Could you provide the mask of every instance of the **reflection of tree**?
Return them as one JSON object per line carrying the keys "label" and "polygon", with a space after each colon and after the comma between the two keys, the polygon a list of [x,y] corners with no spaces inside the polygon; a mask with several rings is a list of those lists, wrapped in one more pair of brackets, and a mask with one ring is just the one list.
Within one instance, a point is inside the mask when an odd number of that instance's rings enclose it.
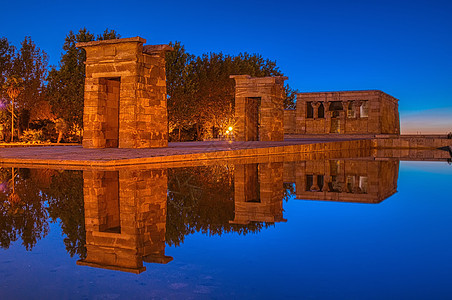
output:
{"label": "reflection of tree", "polygon": [[233,183],[234,173],[233,166],[224,165],[216,166],[174,169],[168,169],[168,195],[166,240],[169,245],[178,245],[183,242],[186,235],[199,231],[205,234],[212,235],[220,235],[225,232],[237,232],[240,234],[246,234],[252,232],[257,232],[269,225],[261,222],[253,222],[246,225],[234,224],[230,224],[229,221],[234,219],[234,188]]}
{"label": "reflection of tree", "polygon": [[64,171],[60,173],[46,170],[14,169],[0,169],[0,246],[8,249],[11,243],[21,238],[26,249],[31,250],[38,240],[47,235],[49,228],[48,220],[49,216],[54,220],[60,219],[63,233],[67,235],[64,241],[67,250],[72,257],[75,253],[82,257],[86,256],[84,221],[83,190],[83,178],[81,172]]}
{"label": "reflection of tree", "polygon": [[49,187],[43,195],[49,203],[49,215],[53,220],[60,219],[61,223],[62,232],[67,236],[64,240],[66,248],[71,257],[76,254],[82,259],[86,257],[85,238],[84,202],[83,193],[83,175],[81,171],[65,171],[54,174]]}
{"label": "reflection of tree", "polygon": [[290,199],[296,196],[295,184],[293,183],[285,183],[283,184],[284,192],[284,198],[283,198],[286,202]]}
{"label": "reflection of tree", "polygon": [[11,170],[1,169],[1,180],[5,177],[11,178],[8,183],[8,187],[3,187],[3,192],[0,196],[0,246],[3,248],[8,248],[12,242],[16,241],[18,237],[21,237],[22,243],[27,250],[31,250],[38,240],[47,235],[49,228],[47,219],[48,215],[47,210],[41,197],[41,191],[38,185],[29,175],[29,169],[19,169],[16,177],[15,171]]}

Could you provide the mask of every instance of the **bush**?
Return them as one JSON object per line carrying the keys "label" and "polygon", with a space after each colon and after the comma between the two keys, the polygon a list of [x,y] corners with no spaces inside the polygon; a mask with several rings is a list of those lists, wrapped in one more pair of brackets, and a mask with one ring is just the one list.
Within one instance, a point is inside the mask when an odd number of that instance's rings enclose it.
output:
{"label": "bush", "polygon": [[21,136],[21,140],[22,142],[35,143],[40,143],[45,141],[45,138],[42,132],[42,130],[38,130],[28,129],[30,130],[25,130]]}

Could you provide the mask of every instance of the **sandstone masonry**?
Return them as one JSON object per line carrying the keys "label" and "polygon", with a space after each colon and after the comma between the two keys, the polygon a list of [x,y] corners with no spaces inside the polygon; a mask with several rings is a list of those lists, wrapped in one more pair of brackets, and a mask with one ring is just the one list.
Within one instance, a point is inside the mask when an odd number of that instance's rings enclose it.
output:
{"label": "sandstone masonry", "polygon": [[107,148],[111,147],[132,148],[166,147],[168,143],[165,63],[165,52],[173,49],[167,45],[142,45],[147,41],[139,37],[81,43],[76,46],[86,50],[86,71],[84,105],[84,125],[83,148]]}
{"label": "sandstone masonry", "polygon": [[248,75],[231,75],[230,78],[234,78],[236,83],[235,98],[235,114],[236,118],[235,141],[284,141],[284,113],[283,108],[284,94],[284,81],[288,78],[282,76],[254,78]]}
{"label": "sandstone masonry", "polygon": [[375,90],[370,90],[366,91],[319,92],[311,93],[297,93],[297,106],[296,110],[284,110],[284,132],[287,134],[359,134],[370,135],[381,134],[400,135],[400,125],[397,99],[381,91]]}

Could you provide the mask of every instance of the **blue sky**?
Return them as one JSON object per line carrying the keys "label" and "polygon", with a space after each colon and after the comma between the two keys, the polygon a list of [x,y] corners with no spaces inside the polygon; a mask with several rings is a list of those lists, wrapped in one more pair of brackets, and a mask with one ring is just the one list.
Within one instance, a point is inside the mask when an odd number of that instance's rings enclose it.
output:
{"label": "blue sky", "polygon": [[100,33],[106,28],[115,29],[124,37],[140,36],[148,40],[148,44],[161,44],[176,40],[181,41],[189,52],[198,55],[207,52],[222,52],[228,54],[243,52],[259,53],[275,61],[289,79],[288,83],[293,87],[305,92],[320,91],[379,89],[398,98],[403,132],[427,132],[434,119],[438,133],[452,130],[452,1],[294,1],[137,1],[133,0],[125,1],[7,1],[1,0],[0,21],[0,36],[8,38],[16,47],[25,36],[30,36],[38,46],[49,54],[51,64],[58,64],[64,39],[69,30],[76,31],[84,26],[93,33]]}

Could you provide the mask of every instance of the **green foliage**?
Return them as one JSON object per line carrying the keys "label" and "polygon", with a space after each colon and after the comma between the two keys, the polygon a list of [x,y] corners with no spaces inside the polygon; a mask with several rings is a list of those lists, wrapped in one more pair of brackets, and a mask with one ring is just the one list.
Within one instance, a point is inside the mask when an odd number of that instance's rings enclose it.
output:
{"label": "green foliage", "polygon": [[292,89],[287,83],[285,86],[285,92],[286,96],[284,100],[284,109],[295,109],[296,107],[296,94],[300,92],[297,90]]}
{"label": "green foliage", "polygon": [[19,110],[27,110],[31,111],[37,108],[37,106],[44,96],[42,92],[47,74],[48,58],[46,53],[36,46],[30,37],[25,37],[15,58],[13,64],[13,74],[21,78],[23,90],[20,93],[17,100]]}
{"label": "green foliage", "polygon": [[54,220],[60,219],[62,231],[67,237],[63,240],[67,250],[71,257],[77,254],[82,259],[86,257],[86,250],[85,246],[86,240],[84,212],[83,179],[83,175],[82,171],[64,171],[53,174],[50,186],[43,196],[48,201],[49,205],[48,209],[50,217]]}
{"label": "green foliage", "polygon": [[3,87],[6,82],[6,79],[11,75],[13,59],[14,57],[15,48],[11,45],[9,43],[7,39],[2,37],[0,39],[0,98],[6,97],[6,92]]}
{"label": "green foliage", "polygon": [[114,30],[110,30],[107,28],[101,35],[97,35],[97,40],[104,40],[117,39],[121,38],[121,35],[119,34]]}
{"label": "green foliage", "polygon": [[30,37],[25,37],[18,52],[14,56],[14,48],[7,45],[6,39],[2,39],[0,43],[0,60],[6,64],[0,67],[2,75],[0,80],[2,84],[1,95],[5,99],[7,95],[12,104],[10,107],[12,116],[21,122],[18,124],[23,126],[18,129],[27,128],[29,121],[31,112],[40,109],[40,103],[43,99],[43,89],[47,71],[47,57],[46,53],[37,47]]}
{"label": "green foliage", "polygon": [[294,183],[283,183],[284,195],[283,199],[287,202],[289,200],[295,197],[296,195],[296,187]]}
{"label": "green foliage", "polygon": [[6,169],[2,168],[0,171],[3,182],[1,182],[3,193],[0,193],[0,247],[5,248],[9,248],[10,244],[15,241],[20,237],[26,250],[31,250],[37,242],[39,240],[47,235],[49,230],[47,209],[44,202],[41,197],[41,190],[37,182],[29,175],[30,169]]}
{"label": "green foliage", "polygon": [[167,104],[169,117],[169,125],[170,131],[176,128],[179,130],[184,127],[190,125],[190,117],[194,112],[194,107],[188,105],[192,102],[191,98],[194,94],[194,89],[191,69],[194,56],[186,53],[184,46],[179,42],[170,43],[174,50],[166,54],[166,68],[167,88],[168,100]]}
{"label": "green foliage", "polygon": [[168,169],[168,189],[166,241],[169,245],[179,245],[184,242],[185,236],[197,232],[210,235],[222,235],[223,233],[234,232],[241,234],[245,234],[254,232],[258,232],[263,228],[267,228],[270,224],[255,222],[246,225],[230,224],[229,221],[234,219],[234,185],[233,187],[234,169],[232,165],[219,165],[217,166],[201,167]]}
{"label": "green foliage", "polygon": [[[76,33],[70,31],[65,40],[63,47],[63,52],[58,70],[55,66],[52,66],[48,77],[47,96],[52,107],[52,112],[59,118],[63,118],[70,127],[74,127],[83,128],[83,115],[85,68],[84,62],[86,59],[85,51],[76,47],[76,43],[94,41],[95,36],[89,32],[85,27]],[[98,35],[97,40],[115,39],[121,36],[114,31],[106,29],[102,35]]]}
{"label": "green foliage", "polygon": [[86,58],[84,50],[76,48],[76,42],[88,42],[94,40],[94,36],[84,28],[76,34],[70,31],[65,40],[63,47],[64,52],[61,58],[59,71],[55,66],[52,66],[48,76],[47,95],[52,108],[52,112],[58,117],[63,119],[70,124],[82,126],[83,118],[84,81],[85,75],[85,69],[84,62]]}
{"label": "green foliage", "polygon": [[28,129],[23,132],[21,136],[21,141],[24,142],[30,143],[39,142],[43,142],[46,140],[42,130],[40,130]]}
{"label": "green foliage", "polygon": [[49,216],[54,222],[60,220],[63,233],[67,236],[64,240],[68,253],[72,256],[76,254],[82,258],[86,257],[85,238],[85,229],[83,191],[83,176],[81,171],[64,171],[60,172],[40,169],[22,169],[0,168],[0,247],[7,248],[21,237],[23,246],[30,251],[38,241],[47,235],[49,228]]}
{"label": "green foliage", "polygon": [[[216,128],[223,132],[234,123],[234,80],[229,78],[230,75],[249,75],[254,77],[275,76],[283,75],[277,67],[275,62],[264,58],[260,55],[256,54],[242,53],[236,56],[225,55],[221,53],[211,53],[196,57],[187,53],[179,41],[171,44],[175,50],[168,53],[166,57],[167,86],[168,100],[169,124],[170,132],[175,129],[180,132],[184,132],[191,127],[195,126],[197,131],[195,135],[197,139],[209,138],[213,136],[212,128]],[[294,92],[286,85],[286,89],[289,93],[285,103],[285,107],[294,107]],[[177,140],[184,138],[179,134]]]}

